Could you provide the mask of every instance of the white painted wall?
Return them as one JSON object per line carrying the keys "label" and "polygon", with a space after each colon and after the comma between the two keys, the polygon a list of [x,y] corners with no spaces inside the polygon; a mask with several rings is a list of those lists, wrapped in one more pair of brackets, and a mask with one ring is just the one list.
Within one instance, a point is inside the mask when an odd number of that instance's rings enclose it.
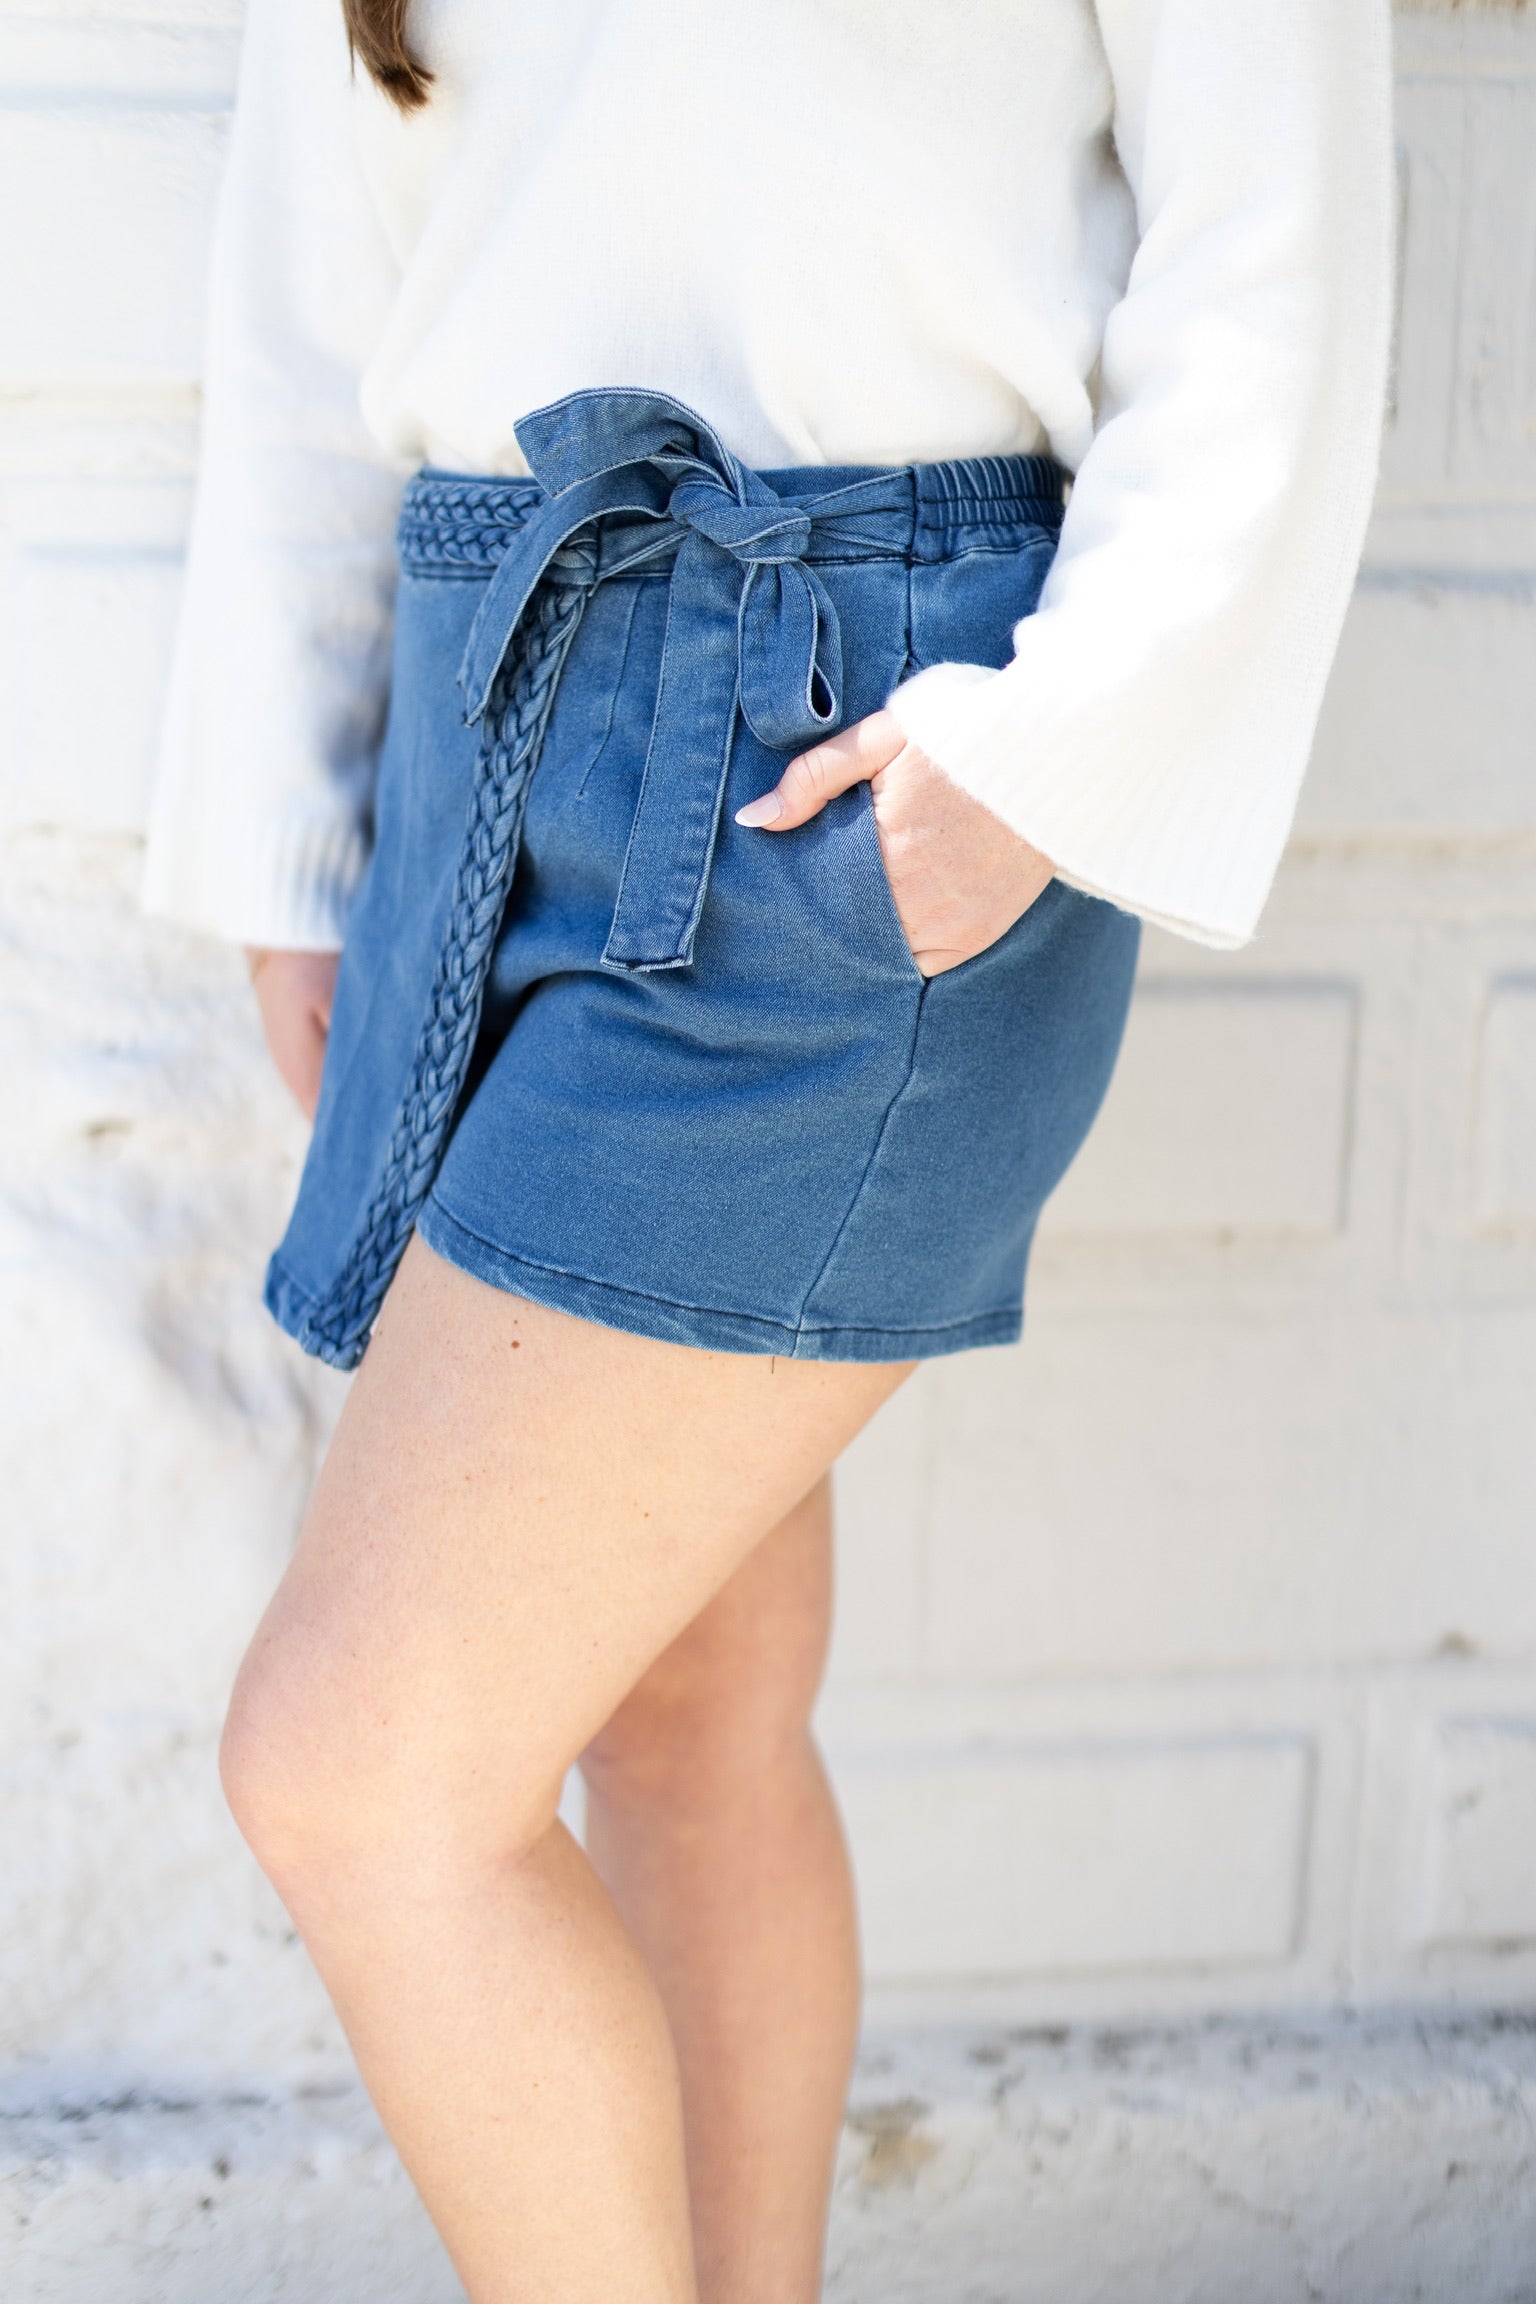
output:
{"label": "white painted wall", "polygon": [[[842,1627],[825,1722],[858,1850],[877,2017],[1046,2016],[1382,2002],[1536,2004],[1536,396],[1536,15],[1501,9],[1402,18],[1403,306],[1395,412],[1372,539],[1294,846],[1259,942],[1230,960],[1152,936],[1121,1078],[1039,1247],[1025,1345],[930,1368],[857,1448],[844,1480]],[[281,1559],[339,1386],[288,1349],[256,1306],[258,1274],[294,1179],[301,1139],[265,1069],[235,957],[135,917],[136,850],[194,458],[201,263],[238,26],[227,0],[0,0],[0,1273],[0,1512],[0,2108],[59,2090],[236,2093],[256,2074],[323,2090],[346,2072],[339,2038],[292,1935],[221,1813],[211,1759],[223,1688]]]}
{"label": "white painted wall", "polygon": [[862,1863],[877,2003],[904,2010],[1123,2011],[1403,1999],[1529,2001],[1536,1992],[1536,355],[1536,16],[1506,9],[1399,18],[1403,298],[1393,414],[1377,512],[1294,843],[1258,942],[1231,959],[1151,936],[1124,1061],[1099,1128],[1048,1217],[1022,1348],[936,1368],[894,1405],[848,1467],[843,1632],[827,1721]]}

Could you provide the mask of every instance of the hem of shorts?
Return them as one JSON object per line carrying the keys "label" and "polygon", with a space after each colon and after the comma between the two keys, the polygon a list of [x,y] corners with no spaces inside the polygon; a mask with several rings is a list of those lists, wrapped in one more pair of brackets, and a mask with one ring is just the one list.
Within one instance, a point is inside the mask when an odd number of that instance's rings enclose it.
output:
{"label": "hem of shorts", "polygon": [[279,1327],[308,1355],[345,1372],[355,1368],[364,1353],[367,1337],[349,1337],[340,1341],[316,1324],[315,1315],[327,1301],[304,1284],[283,1260],[279,1252],[272,1252],[267,1265],[262,1294],[264,1306]]}
{"label": "hem of shorts", "polygon": [[973,1348],[1016,1343],[1022,1332],[1022,1306],[1005,1307],[954,1321],[921,1326],[796,1325],[766,1316],[691,1305],[528,1259],[485,1239],[455,1216],[434,1195],[423,1208],[416,1227],[429,1247],[472,1277],[545,1306],[630,1333],[711,1350],[807,1360],[883,1363],[938,1357]]}

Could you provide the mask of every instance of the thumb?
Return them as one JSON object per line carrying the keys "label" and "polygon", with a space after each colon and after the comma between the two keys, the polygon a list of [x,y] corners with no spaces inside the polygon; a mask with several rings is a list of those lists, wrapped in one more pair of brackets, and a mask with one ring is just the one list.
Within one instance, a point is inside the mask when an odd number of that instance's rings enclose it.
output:
{"label": "thumb", "polygon": [[903,750],[907,739],[893,715],[880,710],[790,761],[775,789],[736,811],[735,822],[745,827],[785,831],[796,827],[818,814],[832,798],[855,784],[873,778]]}

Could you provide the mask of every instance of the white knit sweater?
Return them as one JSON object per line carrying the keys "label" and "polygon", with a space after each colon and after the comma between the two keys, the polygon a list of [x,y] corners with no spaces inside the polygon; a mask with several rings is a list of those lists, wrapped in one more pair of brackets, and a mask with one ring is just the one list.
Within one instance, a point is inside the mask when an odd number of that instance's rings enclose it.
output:
{"label": "white knit sweater", "polygon": [[337,0],[253,0],[214,250],[202,475],[149,844],[149,905],[251,944],[333,947],[365,857],[368,795],[387,697],[394,522],[403,478],[421,460],[468,473],[520,473],[516,418],[580,386],[653,386],[695,406],[750,464],[885,463],[1048,447],[1077,475],[1058,558],[1006,671],[940,665],[903,684],[893,701],[906,731],[954,778],[1052,859],[1064,879],[1210,944],[1251,935],[1283,845],[1358,556],[1374,477],[1389,327],[1391,222],[1388,0],[416,0],[410,28],[436,80],[428,108],[403,118],[349,65]]}

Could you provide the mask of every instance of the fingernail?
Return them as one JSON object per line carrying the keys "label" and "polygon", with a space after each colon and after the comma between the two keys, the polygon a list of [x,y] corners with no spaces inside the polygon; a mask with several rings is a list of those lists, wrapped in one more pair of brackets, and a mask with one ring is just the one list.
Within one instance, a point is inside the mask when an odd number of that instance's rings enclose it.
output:
{"label": "fingernail", "polygon": [[736,811],[734,821],[739,825],[749,828],[763,828],[775,822],[784,812],[784,806],[777,792],[771,791]]}

